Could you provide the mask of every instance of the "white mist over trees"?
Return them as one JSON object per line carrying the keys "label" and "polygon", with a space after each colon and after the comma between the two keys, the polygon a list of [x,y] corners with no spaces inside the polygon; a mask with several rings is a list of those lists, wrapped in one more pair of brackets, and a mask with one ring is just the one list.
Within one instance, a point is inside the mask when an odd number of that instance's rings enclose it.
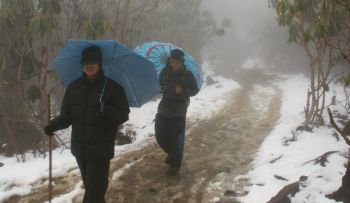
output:
{"label": "white mist over trees", "polygon": [[200,10],[202,0],[179,0],[173,1],[151,0],[86,0],[82,1],[70,0],[0,0],[0,89],[2,93],[0,97],[0,141],[0,152],[8,155],[15,154],[22,154],[28,150],[32,150],[41,154],[45,152],[46,140],[43,131],[43,126],[47,123],[48,97],[49,92],[52,96],[53,113],[58,111],[62,97],[63,87],[52,69],[50,62],[67,39],[115,39],[132,49],[138,44],[148,41],[155,40],[170,42],[188,51],[200,61],[201,48],[216,34],[218,29],[223,31],[223,26],[217,26],[210,13]]}
{"label": "white mist over trees", "polygon": [[288,30],[279,27],[276,20],[277,16],[273,8],[270,8],[267,0],[244,0],[246,1],[218,0],[214,1],[208,0],[203,1],[203,8],[212,12],[218,24],[225,18],[229,18],[232,22],[232,26],[226,30],[226,34],[222,37],[217,39],[215,37],[203,54],[211,55],[213,60],[217,65],[217,69],[227,72],[231,72],[235,69],[240,68],[243,63],[249,58],[258,58],[264,65],[288,72],[305,72],[305,68],[308,64],[307,57],[302,53],[302,49],[295,45],[288,45]]}
{"label": "white mist over trees", "polygon": [[315,125],[323,125],[323,119],[322,117],[325,106],[325,95],[330,90],[328,86],[336,77],[334,70],[339,65],[349,68],[350,61],[349,58],[350,54],[349,50],[350,42],[349,37],[350,31],[349,27],[350,13],[350,5],[348,1],[326,1],[304,0],[296,1],[284,0],[280,0],[275,3],[276,12],[278,16],[279,25],[289,28],[289,41],[297,44],[302,47],[309,60],[310,82],[310,86],[308,90],[307,103],[305,110],[305,118],[304,127],[312,127]]}

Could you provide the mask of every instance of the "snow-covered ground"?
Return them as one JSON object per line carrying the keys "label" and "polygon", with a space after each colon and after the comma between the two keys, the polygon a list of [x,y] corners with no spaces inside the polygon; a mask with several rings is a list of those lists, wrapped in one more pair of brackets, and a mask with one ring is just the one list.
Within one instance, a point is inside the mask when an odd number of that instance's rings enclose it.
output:
{"label": "snow-covered ground", "polygon": [[[48,158],[40,157],[34,157],[28,153],[25,162],[18,162],[15,157],[9,158],[0,156],[0,162],[4,164],[0,169],[0,203],[9,197],[15,195],[24,195],[29,193],[34,186],[30,186],[44,177],[48,177]],[[205,76],[211,76],[215,84],[208,86],[204,86],[198,94],[191,99],[191,103],[188,112],[188,120],[205,118],[211,115],[220,109],[225,101],[225,95],[234,89],[240,87],[237,83],[219,76],[215,76],[213,72],[207,64],[202,64]],[[154,135],[154,119],[159,101],[159,99],[148,103],[139,108],[131,108],[130,119],[126,124],[126,128],[132,128],[136,133],[136,138],[133,143],[121,146],[116,146],[115,151],[115,159],[129,151],[137,149],[146,145],[150,142],[154,141],[153,133]],[[73,169],[72,173],[79,173],[74,157],[71,154],[69,149],[57,149],[53,151],[53,176],[64,176],[69,171]],[[71,202],[73,197],[81,191],[81,181],[76,185],[74,190],[57,198],[53,199],[52,203],[64,203]],[[69,138],[70,128],[57,133],[62,140]],[[125,167],[115,172],[111,178],[115,178],[121,175],[129,166]]]}
{"label": "snow-covered ground", "polygon": [[[304,116],[303,109],[305,105],[306,96],[306,88],[309,83],[308,79],[301,75],[293,75],[284,77],[283,81],[276,83],[281,90],[283,95],[280,119],[269,136],[265,139],[257,153],[253,165],[254,169],[245,176],[249,179],[250,186],[246,188],[249,193],[241,199],[242,202],[251,203],[260,203],[269,201],[281,189],[285,186],[299,180],[300,176],[307,176],[308,178],[301,189],[301,191],[291,198],[292,202],[299,203],[326,203],[336,202],[325,197],[325,195],[337,190],[341,184],[341,179],[345,172],[345,165],[347,161],[348,148],[341,137],[339,141],[332,135],[334,131],[330,128],[325,126],[324,127],[314,128],[313,132],[301,131],[295,131],[296,127],[302,124]],[[333,110],[346,116],[346,112],[343,103],[345,101],[343,89],[339,86],[331,87],[326,100],[326,105],[330,104],[332,96],[336,95],[337,105],[329,107]],[[325,167],[313,162],[307,162],[317,158],[328,151],[340,151],[329,156]],[[330,123],[326,112],[325,111],[324,118],[327,126]],[[283,177],[283,180],[276,178],[276,176]]]}
{"label": "snow-covered ground", "polygon": [[[309,83],[307,78],[301,75],[289,75],[275,84],[282,92],[282,99],[281,116],[270,135],[265,139],[257,153],[253,165],[253,170],[243,176],[249,179],[250,186],[245,189],[250,192],[239,200],[248,203],[261,203],[267,201],[285,186],[298,180],[300,176],[309,176],[299,193],[292,197],[292,202],[298,203],[302,202],[327,203],[334,202],[324,196],[338,189],[341,183],[341,179],[344,174],[348,149],[341,137],[339,141],[332,135],[334,131],[328,127],[314,128],[313,132],[295,132],[296,127],[303,123],[303,110],[305,103],[306,88]],[[48,158],[36,157],[26,153],[27,162],[17,162],[16,158],[0,157],[0,162],[4,164],[0,169],[0,202],[13,195],[22,195],[30,193],[32,188],[31,184],[44,177],[48,177]],[[206,63],[204,64],[205,74],[212,76],[216,83],[202,88],[201,92],[192,99],[188,112],[188,120],[205,118],[209,117],[223,106],[226,94],[239,86],[236,82],[214,75]],[[131,109],[130,120],[126,125],[136,131],[136,138],[132,144],[116,146],[115,159],[127,152],[144,146],[154,140],[154,118],[159,100],[147,103],[140,109]],[[74,157],[70,153],[69,149],[56,149],[53,153],[53,176],[64,176],[69,170],[75,169],[70,173],[79,173]],[[331,87],[326,102],[330,103],[330,96],[337,95],[337,106],[331,106],[333,111],[337,110],[340,114],[346,114],[341,102],[345,100],[342,88],[338,87]],[[56,203],[70,202],[75,195],[81,192],[81,181],[74,190],[53,200]],[[340,151],[329,156],[329,162],[323,167],[310,161],[329,151]],[[112,178],[118,177],[131,165],[127,165],[114,173]],[[58,133],[60,137],[65,138],[69,137],[70,129]],[[276,176],[283,177],[285,180],[277,179]],[[329,122],[325,113],[325,122]],[[251,66],[250,61],[246,66]]]}

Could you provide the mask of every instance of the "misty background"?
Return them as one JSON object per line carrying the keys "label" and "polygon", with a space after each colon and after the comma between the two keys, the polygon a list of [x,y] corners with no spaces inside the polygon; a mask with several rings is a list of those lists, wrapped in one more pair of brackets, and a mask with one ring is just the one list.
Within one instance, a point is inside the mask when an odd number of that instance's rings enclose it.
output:
{"label": "misty background", "polygon": [[266,0],[218,0],[214,1],[210,0],[203,0],[202,9],[210,11],[219,26],[225,18],[229,18],[232,22],[232,27],[225,29],[223,36],[214,37],[208,45],[203,48],[203,58],[206,58],[214,66],[216,71],[220,74],[232,74],[248,60],[259,61],[259,64],[254,64],[262,68],[272,68],[277,71],[281,71],[291,73],[308,73],[308,60],[303,49],[299,46],[292,43],[288,44],[288,30],[279,26],[276,17],[276,12],[274,8],[269,7],[269,2]]}
{"label": "misty background", "polygon": [[[263,136],[262,131],[268,131],[282,127],[284,131],[275,131],[274,139],[284,140],[286,135],[293,135],[293,139],[304,134],[294,134],[294,129],[305,130],[308,139],[313,138],[310,134],[314,127],[325,126],[328,130],[327,115],[327,107],[339,102],[347,111],[334,111],[344,123],[349,121],[348,117],[350,110],[350,95],[346,86],[350,85],[350,23],[350,5],[343,1],[239,0],[88,0],[81,1],[73,0],[0,0],[0,109],[0,156],[15,157],[17,162],[24,162],[27,158],[46,157],[49,150],[46,136],[43,130],[48,121],[59,112],[65,88],[50,63],[68,39],[114,39],[132,50],[140,44],[151,41],[169,42],[183,49],[195,58],[202,66],[207,85],[201,90],[202,96],[194,101],[196,122],[202,119],[198,117],[214,106],[223,110],[194,128],[199,130],[190,130],[192,143],[187,145],[193,160],[188,162],[198,166],[198,171],[186,174],[186,179],[189,183],[181,193],[178,187],[173,188],[176,194],[182,194],[186,199],[193,188],[205,189],[195,194],[203,195],[207,190],[200,185],[211,179],[216,172],[229,171],[227,166],[237,167],[240,171],[243,167],[236,159],[249,164],[252,152],[245,151],[258,149],[245,140],[254,142],[256,147],[261,142],[248,136]],[[138,133],[138,129],[149,136],[144,127],[148,125],[153,132],[153,113],[147,107],[135,116],[148,121],[124,126],[120,134],[132,141]],[[148,198],[150,194],[161,191],[153,188],[146,177],[145,188],[136,183],[137,188],[125,187],[127,191],[120,193],[133,195],[137,191]],[[159,166],[151,163],[160,160],[153,155],[153,145],[148,145],[152,148],[150,156],[142,151],[134,157],[141,157],[137,164],[143,163]],[[3,178],[2,190],[8,191],[15,198],[22,198],[11,190],[17,190],[17,185]],[[58,138],[54,139],[53,148],[68,148],[69,142]],[[127,162],[121,161],[113,170],[125,169],[130,167],[129,157],[125,156]],[[334,91],[333,82],[337,82],[344,87],[345,96]],[[159,170],[152,167],[141,171],[145,174]],[[203,157],[203,150],[210,150],[211,156]],[[0,159],[0,167],[7,168],[7,163]],[[47,180],[38,178],[39,185],[45,185]],[[293,180],[294,174],[285,175],[285,179]],[[36,190],[37,195],[44,199],[42,190]],[[130,169],[130,178],[134,179],[136,172]],[[312,155],[311,151],[302,145],[308,155]],[[219,167],[206,159],[208,157],[212,162],[219,161]],[[290,114],[295,115],[295,122],[290,120]],[[289,153],[284,147],[275,149]],[[276,167],[276,175],[284,169]],[[75,189],[76,183],[74,179],[67,181],[72,183]],[[232,136],[232,132],[238,132],[241,136]],[[341,166],[332,172],[339,174]],[[273,118],[264,119],[261,115],[270,117],[273,113]],[[320,176],[314,173],[317,184]],[[203,170],[207,162],[210,170]],[[327,131],[324,135],[334,140]],[[229,149],[226,157],[222,151]],[[136,169],[145,167],[135,164]],[[318,130],[315,139],[320,139]],[[62,192],[71,190],[63,187]],[[279,81],[272,85],[269,81]],[[275,122],[280,114],[280,122]],[[296,148],[290,148],[294,154]],[[36,194],[27,194],[36,198]],[[243,156],[250,157],[246,161]],[[280,104],[286,104],[284,109]],[[160,179],[155,179],[158,185]],[[218,156],[225,157],[217,160]],[[15,174],[14,179],[19,180]],[[236,139],[242,139],[239,143]]]}
{"label": "misty background", "polygon": [[[315,74],[330,70],[341,62],[325,66],[327,61],[333,61],[333,58],[322,58],[316,53],[322,53],[326,50],[335,51],[335,47],[323,47],[319,50],[315,50],[315,43],[323,42],[326,33],[317,33],[321,38],[312,33],[298,33],[298,36],[310,35],[311,40],[307,45],[314,54],[314,58],[309,58],[300,43],[287,43],[290,38],[289,25],[279,25],[275,8],[271,7],[268,0],[178,0],[174,1],[152,0],[134,0],[130,1],[118,0],[86,0],[82,1],[70,0],[61,1],[57,0],[44,1],[30,0],[0,0],[0,89],[2,93],[0,97],[0,127],[5,130],[0,135],[0,154],[12,155],[15,153],[22,154],[32,149],[42,154],[46,152],[45,143],[46,138],[43,129],[49,117],[48,112],[58,112],[65,88],[50,64],[67,39],[115,39],[122,44],[132,49],[143,43],[150,41],[168,42],[182,48],[192,55],[203,67],[208,63],[215,73],[232,79],[250,88],[257,83],[265,83],[277,78],[280,73],[309,73],[312,68]],[[332,79],[327,76],[317,80],[312,93],[317,95],[316,91],[325,90]],[[348,39],[347,21],[344,17],[344,30],[337,36],[328,36],[332,40],[337,37],[339,45]],[[311,19],[307,26],[311,31],[321,25],[314,25],[315,20]],[[318,59],[310,68],[310,61]],[[309,12],[315,13],[310,6]],[[344,51],[349,50],[345,46]],[[51,100],[46,99],[50,96]]]}

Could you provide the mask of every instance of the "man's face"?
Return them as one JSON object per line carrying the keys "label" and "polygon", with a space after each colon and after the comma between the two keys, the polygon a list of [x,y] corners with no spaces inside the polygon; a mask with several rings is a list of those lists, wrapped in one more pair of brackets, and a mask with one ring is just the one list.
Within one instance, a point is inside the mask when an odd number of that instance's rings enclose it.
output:
{"label": "man's face", "polygon": [[170,59],[170,64],[172,68],[173,71],[176,72],[181,70],[183,63],[181,60],[174,59]]}
{"label": "man's face", "polygon": [[96,76],[99,70],[100,69],[99,64],[98,62],[90,62],[92,63],[87,63],[83,64],[83,68],[84,72],[87,76],[88,77],[92,77]]}

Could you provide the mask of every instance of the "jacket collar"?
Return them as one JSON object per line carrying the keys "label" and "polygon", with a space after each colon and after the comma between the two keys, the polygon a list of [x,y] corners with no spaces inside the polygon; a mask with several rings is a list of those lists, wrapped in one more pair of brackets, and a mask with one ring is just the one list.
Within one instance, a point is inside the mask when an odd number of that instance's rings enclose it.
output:
{"label": "jacket collar", "polygon": [[186,70],[186,66],[185,68],[184,64],[181,70],[177,72],[173,72],[172,68],[170,64],[167,64],[165,68],[166,68],[168,73],[175,75],[179,75],[185,72]]}
{"label": "jacket collar", "polygon": [[83,81],[92,85],[95,85],[99,83],[99,82],[104,80],[105,78],[105,77],[104,73],[102,69],[99,70],[101,71],[99,71],[97,76],[94,80],[90,81],[88,79],[85,73],[83,73],[82,77]]}

